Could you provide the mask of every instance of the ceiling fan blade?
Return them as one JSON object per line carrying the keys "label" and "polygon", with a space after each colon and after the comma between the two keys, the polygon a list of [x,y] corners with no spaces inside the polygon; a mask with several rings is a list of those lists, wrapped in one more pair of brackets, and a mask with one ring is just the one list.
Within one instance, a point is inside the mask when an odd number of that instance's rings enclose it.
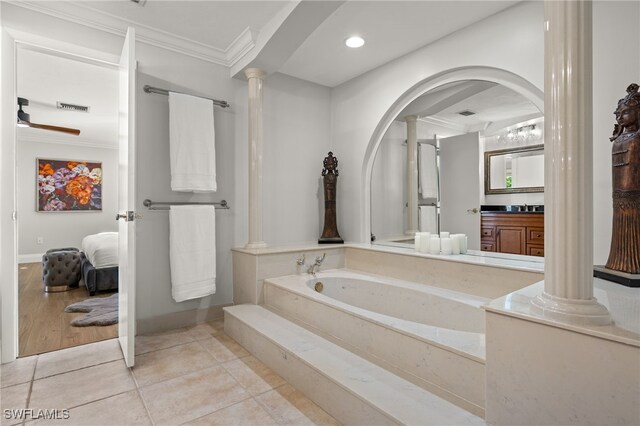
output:
{"label": "ceiling fan blade", "polygon": [[30,122],[28,127],[46,130],[55,131],[71,134],[75,135],[79,135],[81,130],[77,129],[69,128],[57,126],[41,124]]}

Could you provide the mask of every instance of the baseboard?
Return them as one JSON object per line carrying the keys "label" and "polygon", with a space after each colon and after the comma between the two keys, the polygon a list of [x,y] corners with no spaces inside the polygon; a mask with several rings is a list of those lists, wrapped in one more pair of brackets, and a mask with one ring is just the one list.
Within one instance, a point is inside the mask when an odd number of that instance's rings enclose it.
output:
{"label": "baseboard", "polygon": [[190,326],[224,317],[223,308],[228,306],[232,306],[232,302],[228,304],[218,305],[202,309],[195,309],[172,313],[144,319],[138,319],[136,323],[136,334],[141,335],[155,333],[182,327]]}
{"label": "baseboard", "polygon": [[36,253],[34,254],[28,254],[18,255],[18,262],[19,264],[40,262],[42,261],[42,257],[44,253]]}

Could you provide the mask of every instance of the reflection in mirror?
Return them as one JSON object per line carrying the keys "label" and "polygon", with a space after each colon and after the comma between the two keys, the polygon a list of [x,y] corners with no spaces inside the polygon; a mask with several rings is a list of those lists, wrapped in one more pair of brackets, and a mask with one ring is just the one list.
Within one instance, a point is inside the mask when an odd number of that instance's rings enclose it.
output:
{"label": "reflection in mirror", "polygon": [[[526,148],[535,145],[543,146],[543,116],[534,103],[509,88],[493,82],[476,80],[468,80],[446,84],[429,91],[411,102],[397,117],[388,129],[379,146],[373,165],[371,188],[371,230],[376,243],[413,246],[415,232],[427,231],[433,234],[444,232],[467,235],[470,253],[484,249],[482,243],[480,205],[544,205],[543,192],[526,193],[511,191],[485,194],[484,159],[486,151]],[[494,186],[497,191],[507,187],[507,175],[511,176],[511,185],[534,182],[536,177],[514,176],[530,162],[543,165],[542,157],[528,156],[504,158],[504,187]]]}
{"label": "reflection in mirror", "polygon": [[530,147],[514,148],[485,152],[485,194],[544,192],[544,145],[535,145]]}

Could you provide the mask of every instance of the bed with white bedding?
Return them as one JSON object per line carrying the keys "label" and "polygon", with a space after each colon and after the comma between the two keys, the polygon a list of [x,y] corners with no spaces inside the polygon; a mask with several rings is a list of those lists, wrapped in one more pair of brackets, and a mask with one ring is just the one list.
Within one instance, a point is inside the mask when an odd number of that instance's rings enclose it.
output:
{"label": "bed with white bedding", "polygon": [[118,232],[104,232],[87,236],[82,240],[81,265],[81,269],[82,277],[91,296],[95,295],[96,291],[113,291],[118,289]]}

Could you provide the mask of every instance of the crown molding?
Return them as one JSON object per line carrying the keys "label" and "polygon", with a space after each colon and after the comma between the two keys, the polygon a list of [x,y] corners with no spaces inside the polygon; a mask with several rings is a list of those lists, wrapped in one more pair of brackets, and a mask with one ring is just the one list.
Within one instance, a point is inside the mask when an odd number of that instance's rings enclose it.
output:
{"label": "crown molding", "polygon": [[231,67],[244,57],[256,44],[259,33],[258,31],[247,27],[236,39],[232,41],[226,50],[226,53],[229,67]]}
{"label": "crown molding", "polygon": [[27,129],[19,129],[16,139],[18,144],[23,142],[55,144],[70,145],[68,146],[118,150],[119,146],[117,142],[111,143],[102,143],[95,140],[76,137],[77,136],[69,137],[65,137],[56,135],[51,132],[45,136],[44,135],[36,134],[34,130],[30,131]]}
{"label": "crown molding", "polygon": [[85,4],[56,2],[56,8],[50,7],[51,3],[45,2],[18,1],[10,4],[23,8],[87,27],[123,37],[126,33],[127,27],[132,26],[136,27],[136,41],[175,52],[220,65],[230,67],[238,61],[254,47],[258,32],[249,28],[245,29],[225,50],[221,49],[165,31],[94,9]]}

